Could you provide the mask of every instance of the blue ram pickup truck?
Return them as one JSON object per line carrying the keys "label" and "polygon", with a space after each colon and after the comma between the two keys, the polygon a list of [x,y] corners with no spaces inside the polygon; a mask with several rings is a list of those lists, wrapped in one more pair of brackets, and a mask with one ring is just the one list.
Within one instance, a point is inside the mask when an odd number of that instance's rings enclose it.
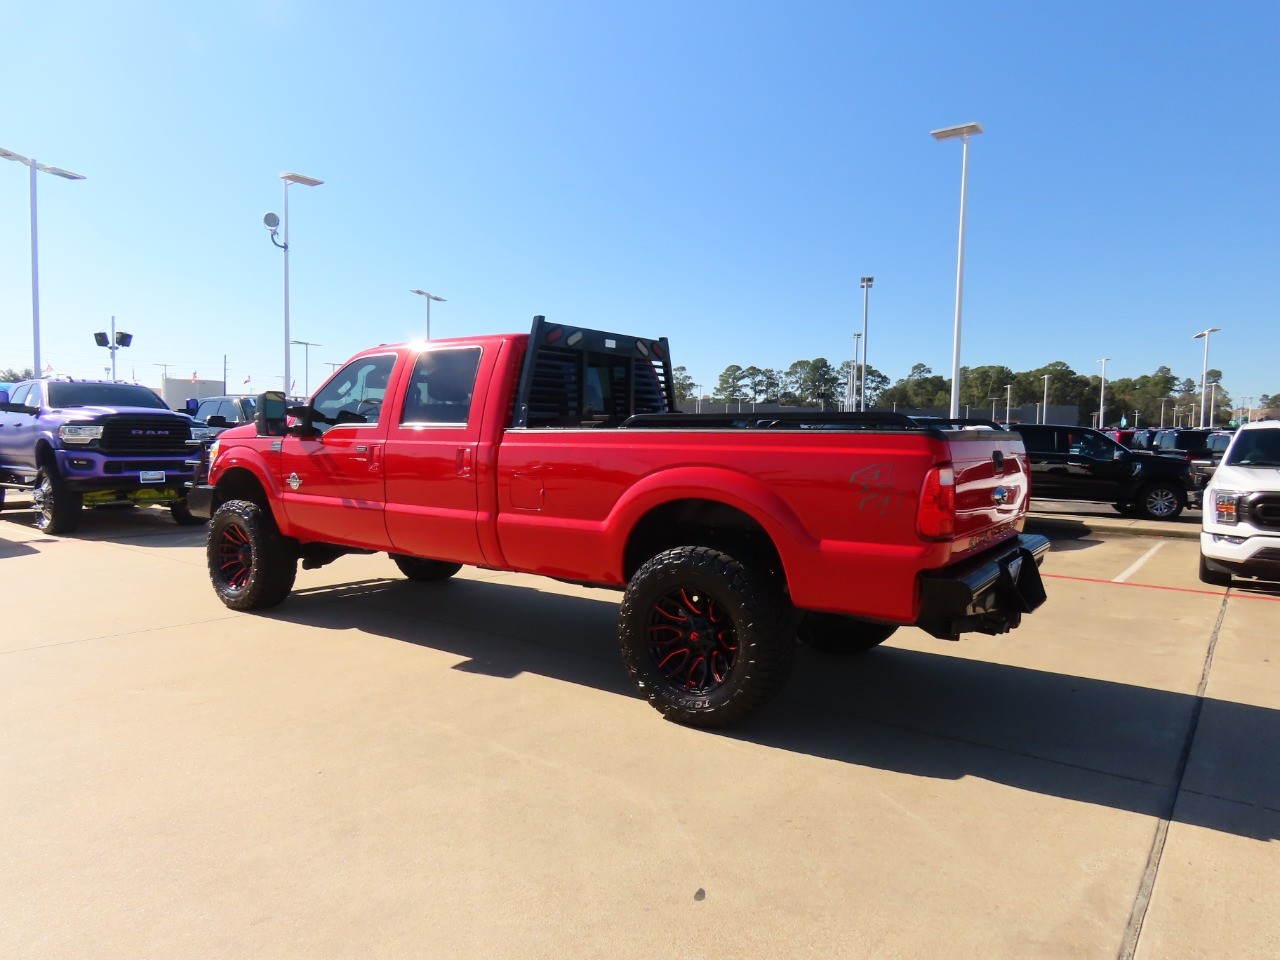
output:
{"label": "blue ram pickup truck", "polygon": [[71,533],[78,526],[82,508],[131,503],[165,503],[179,524],[204,523],[187,509],[185,484],[193,478],[193,458],[208,429],[186,414],[171,411],[159,396],[146,387],[130,383],[59,378],[22,381],[0,391],[0,507],[7,489],[32,489],[37,528],[51,534]]}

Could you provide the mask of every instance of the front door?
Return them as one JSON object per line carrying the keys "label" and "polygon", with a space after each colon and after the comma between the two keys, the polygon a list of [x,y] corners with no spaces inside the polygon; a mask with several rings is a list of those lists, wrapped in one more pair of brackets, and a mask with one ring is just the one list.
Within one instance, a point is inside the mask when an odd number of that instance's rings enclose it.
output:
{"label": "front door", "polygon": [[395,353],[361,357],[342,368],[312,400],[316,432],[313,436],[286,435],[281,442],[280,468],[282,505],[296,536],[303,540],[336,541],[385,551],[389,546],[384,517],[384,488],[383,457],[387,426],[381,410],[396,359]]}

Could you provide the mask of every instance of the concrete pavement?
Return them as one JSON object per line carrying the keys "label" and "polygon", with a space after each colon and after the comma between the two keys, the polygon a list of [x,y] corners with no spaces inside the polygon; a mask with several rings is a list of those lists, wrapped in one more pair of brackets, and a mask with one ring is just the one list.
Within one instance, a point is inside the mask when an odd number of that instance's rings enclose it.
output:
{"label": "concrete pavement", "polygon": [[0,956],[16,958],[689,957],[1271,958],[1280,955],[1280,788],[1274,750],[1280,735],[1280,594],[1259,588],[1207,589],[1196,580],[1193,542],[1063,534],[1045,564],[1050,601],[1015,633],[945,644],[908,629],[865,657],[831,660],[804,649],[782,699],[743,726],[718,734],[668,724],[631,692],[614,646],[617,594],[471,569],[446,584],[410,584],[385,557],[353,557],[300,576],[294,596],[267,615],[236,615],[216,602],[203,571],[202,531],[178,528],[159,510],[89,515],[78,538],[43,538],[17,512],[0,515],[0,564],[6,623],[0,648]]}

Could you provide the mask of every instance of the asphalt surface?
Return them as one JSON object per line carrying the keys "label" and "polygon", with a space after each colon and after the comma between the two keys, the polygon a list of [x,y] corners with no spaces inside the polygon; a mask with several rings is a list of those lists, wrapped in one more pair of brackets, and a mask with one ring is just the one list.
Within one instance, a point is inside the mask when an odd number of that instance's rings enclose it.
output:
{"label": "asphalt surface", "polygon": [[266,614],[235,614],[216,601],[206,577],[202,529],[175,527],[162,509],[92,512],[76,537],[43,537],[22,509],[0,513],[0,567],[5,611],[0,660],[0,957],[9,958],[651,958],[1269,958],[1280,956],[1280,662],[1280,590],[1241,582],[1226,591],[1197,582],[1196,543],[1168,531],[1149,536],[1118,515],[1046,514],[1034,519],[1055,541],[1043,569],[1049,601],[1012,634],[944,643],[907,628],[864,657],[829,658],[803,647],[783,696],[739,728],[711,734],[668,724],[630,689],[615,646],[618,594],[471,568],[445,584],[408,583],[385,556],[350,557],[300,576],[292,597]]}

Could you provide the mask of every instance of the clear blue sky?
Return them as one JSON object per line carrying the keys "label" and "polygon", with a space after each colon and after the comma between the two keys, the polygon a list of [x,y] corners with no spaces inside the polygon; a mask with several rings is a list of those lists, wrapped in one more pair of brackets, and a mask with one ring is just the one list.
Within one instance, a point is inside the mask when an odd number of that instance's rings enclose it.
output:
{"label": "clear blue sky", "polygon": [[[358,348],[422,335],[424,302],[408,290],[421,286],[449,299],[431,311],[436,337],[527,330],[532,316],[670,338],[675,359],[709,390],[727,363],[781,367],[801,358],[848,359],[862,315],[858,276],[873,273],[869,362],[896,381],[917,361],[950,373],[961,146],[932,140],[930,129],[977,120],[987,131],[971,143],[963,363],[1028,369],[1058,359],[1089,375],[1106,355],[1108,379],[1152,373],[1159,364],[1198,380],[1203,354],[1192,333],[1217,325],[1209,357],[1234,399],[1280,390],[1280,5],[1271,0],[1211,4],[1121,3],[514,2],[370,4],[244,0],[207,4],[6,3],[0,33],[6,92],[0,104],[0,146],[88,176],[82,183],[39,175],[42,356],[61,374],[100,376],[109,356],[91,340],[114,316],[136,340],[118,356],[122,375],[157,385],[164,362],[172,376],[220,377],[225,353],[230,387],[278,388],[283,371],[282,264],[260,220],[281,207],[281,171],[324,178],[323,187],[291,189],[292,336],[324,345],[311,351],[310,385]],[[32,363],[27,169],[0,160],[0,368]],[[303,386],[303,349],[295,347],[293,376]]]}

